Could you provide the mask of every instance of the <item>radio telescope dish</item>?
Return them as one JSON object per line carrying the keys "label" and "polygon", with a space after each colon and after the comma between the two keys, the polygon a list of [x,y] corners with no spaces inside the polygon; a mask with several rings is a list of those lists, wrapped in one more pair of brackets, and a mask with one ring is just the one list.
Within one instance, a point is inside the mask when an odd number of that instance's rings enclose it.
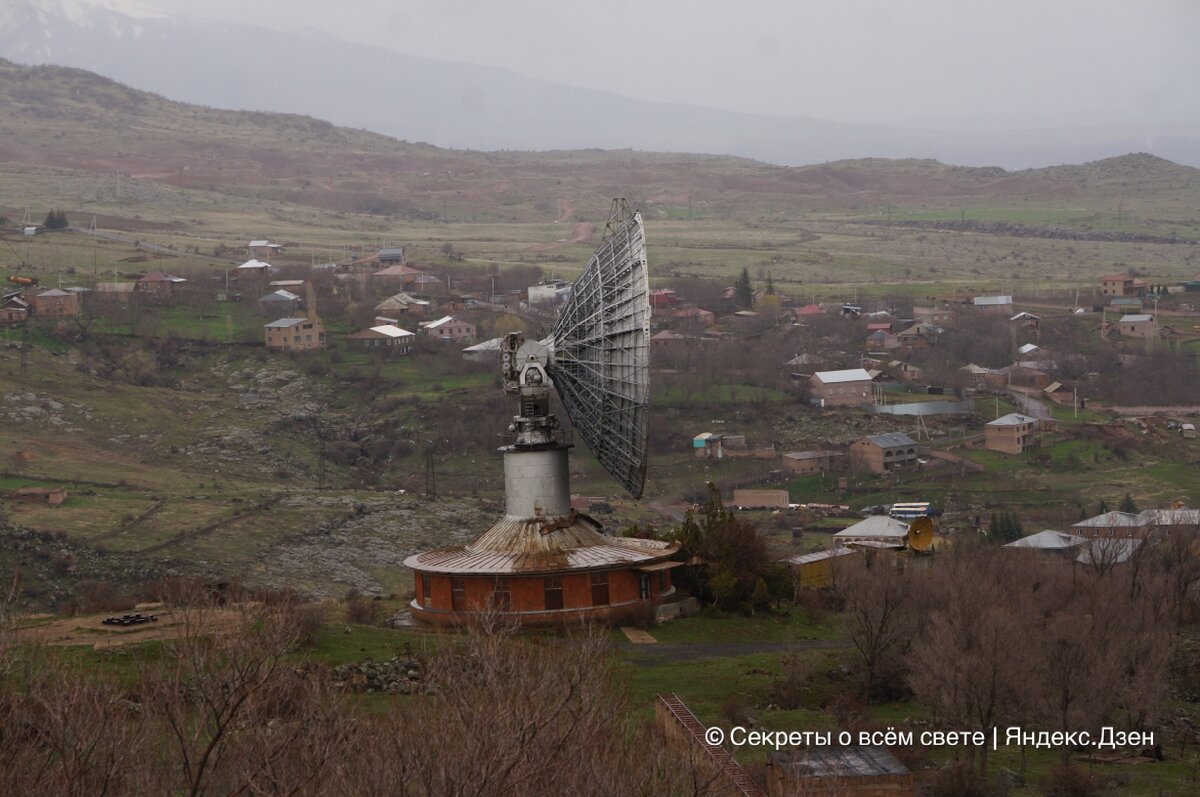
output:
{"label": "radio telescope dish", "polygon": [[574,285],[570,297],[562,309],[552,336],[553,355],[546,367],[575,430],[602,465],[635,498],[642,496],[647,468],[647,418],[649,398],[649,292],[643,223],[640,213],[632,212],[624,199],[614,199],[602,241]]}

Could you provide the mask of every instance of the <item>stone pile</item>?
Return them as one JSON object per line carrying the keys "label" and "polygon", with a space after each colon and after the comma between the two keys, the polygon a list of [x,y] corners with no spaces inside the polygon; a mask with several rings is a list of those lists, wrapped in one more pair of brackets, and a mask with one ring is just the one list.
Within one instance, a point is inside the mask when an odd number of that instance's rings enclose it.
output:
{"label": "stone pile", "polygon": [[422,663],[415,659],[408,659],[395,656],[385,661],[379,662],[368,660],[337,665],[333,670],[334,684],[337,688],[358,693],[415,694],[428,691]]}

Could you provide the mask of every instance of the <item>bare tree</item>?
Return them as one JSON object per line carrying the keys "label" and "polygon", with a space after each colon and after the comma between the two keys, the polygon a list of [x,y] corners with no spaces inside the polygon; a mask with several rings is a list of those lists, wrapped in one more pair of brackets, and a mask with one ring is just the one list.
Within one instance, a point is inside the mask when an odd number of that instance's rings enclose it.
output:
{"label": "bare tree", "polygon": [[[921,580],[926,612],[920,633],[908,655],[909,681],[917,698],[934,708],[939,719],[951,727],[986,731],[1004,722],[1021,719],[1026,703],[1029,682],[1034,676],[1031,658],[1022,650],[1013,650],[1013,640],[1022,638],[1032,616],[1027,593],[1013,590],[1012,585],[1020,581],[1017,562],[992,546],[959,546]],[[987,777],[987,745],[979,749],[978,772]],[[975,748],[966,748],[973,765]]]}
{"label": "bare tree", "polygon": [[850,623],[849,630],[850,638],[863,661],[864,669],[864,692],[868,698],[887,693],[894,684],[902,681],[900,674],[902,655],[911,639],[915,620],[911,602],[912,580],[907,572],[897,567],[898,558],[888,552],[869,552],[858,562],[851,563],[840,570],[836,588],[843,600]]}

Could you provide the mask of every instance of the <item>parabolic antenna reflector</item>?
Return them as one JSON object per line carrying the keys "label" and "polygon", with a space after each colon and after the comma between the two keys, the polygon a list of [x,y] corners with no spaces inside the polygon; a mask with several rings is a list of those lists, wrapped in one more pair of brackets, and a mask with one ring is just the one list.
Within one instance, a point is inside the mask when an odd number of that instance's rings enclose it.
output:
{"label": "parabolic antenna reflector", "polygon": [[647,417],[649,398],[649,293],[643,224],[640,213],[633,213],[623,199],[614,200],[602,242],[573,286],[571,295],[561,311],[552,337],[554,352],[548,370],[574,428],[605,469],[637,499],[643,492],[647,463]]}
{"label": "parabolic antenna reflector", "polygon": [[915,551],[928,551],[932,547],[934,526],[932,518],[925,516],[914,518],[907,532],[907,543],[909,548]]}

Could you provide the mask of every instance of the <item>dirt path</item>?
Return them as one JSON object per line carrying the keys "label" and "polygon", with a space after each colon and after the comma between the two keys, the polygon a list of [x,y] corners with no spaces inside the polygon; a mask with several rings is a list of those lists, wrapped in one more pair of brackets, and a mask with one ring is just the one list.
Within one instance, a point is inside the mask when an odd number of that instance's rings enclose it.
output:
{"label": "dirt path", "polygon": [[1052,416],[1047,406],[1042,402],[1022,393],[1014,391],[1010,391],[1010,395],[1014,398],[1021,407],[1023,412],[1031,417],[1041,420],[1051,420]]}
{"label": "dirt path", "polygon": [[[112,648],[154,640],[164,640],[178,637],[183,629],[180,618],[174,616],[171,610],[164,610],[157,606],[138,606],[137,611],[158,616],[158,621],[135,626],[109,626],[102,623],[106,616],[126,614],[122,611],[46,621],[39,617],[34,624],[16,629],[15,634],[19,639],[33,640],[52,645],[90,645],[95,649]],[[235,629],[246,618],[235,608],[205,609],[203,618],[204,628],[219,632]]]}

